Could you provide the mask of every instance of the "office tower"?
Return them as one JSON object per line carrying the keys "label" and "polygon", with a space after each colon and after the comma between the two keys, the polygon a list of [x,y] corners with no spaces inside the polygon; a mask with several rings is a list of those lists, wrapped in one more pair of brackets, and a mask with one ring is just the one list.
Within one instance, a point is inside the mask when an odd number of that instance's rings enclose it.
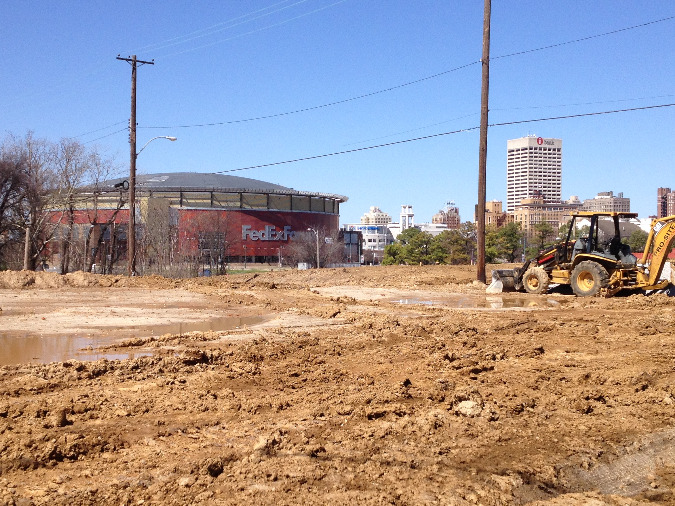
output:
{"label": "office tower", "polygon": [[545,203],[561,203],[562,183],[562,140],[530,136],[521,138],[507,141],[507,212],[512,213],[522,199],[531,198],[542,198]]}

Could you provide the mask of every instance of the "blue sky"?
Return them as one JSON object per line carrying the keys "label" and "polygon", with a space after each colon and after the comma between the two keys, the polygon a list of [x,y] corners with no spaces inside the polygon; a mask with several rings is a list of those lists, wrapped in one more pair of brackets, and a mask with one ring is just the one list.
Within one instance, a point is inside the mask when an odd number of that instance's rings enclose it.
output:
{"label": "blue sky", "polygon": [[[356,149],[479,126],[483,5],[481,1],[252,0],[248,1],[26,1],[2,3],[0,103],[0,133],[24,134],[28,130],[52,141],[71,136],[116,158],[123,173],[129,165],[127,126],[130,107],[130,65],[115,58],[118,54],[156,62],[138,68],[138,147],[156,135],[177,135],[178,142],[154,141],[138,158],[138,173],[189,171],[219,172]],[[614,0],[541,2],[494,0],[491,10],[490,124],[675,103],[675,18],[675,3],[669,0],[642,2]],[[413,205],[416,222],[426,222],[450,200],[458,204],[463,221],[472,220],[477,197],[478,129],[306,161],[232,172],[302,190],[343,194],[350,198],[341,208],[341,223],[356,222],[373,204],[397,218],[402,204]],[[632,112],[491,127],[488,140],[487,199],[506,199],[506,140],[532,134],[563,139],[563,197],[591,198],[601,191],[624,192],[642,218],[654,213],[657,187],[675,187],[675,106]]]}

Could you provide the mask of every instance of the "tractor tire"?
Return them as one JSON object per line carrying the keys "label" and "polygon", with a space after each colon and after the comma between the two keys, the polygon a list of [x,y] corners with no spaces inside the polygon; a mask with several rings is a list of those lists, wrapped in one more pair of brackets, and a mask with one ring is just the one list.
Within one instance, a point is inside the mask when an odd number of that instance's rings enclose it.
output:
{"label": "tractor tire", "polygon": [[550,280],[548,275],[544,269],[540,267],[532,267],[523,275],[522,282],[523,287],[527,293],[534,294],[540,294],[545,293],[548,289]]}
{"label": "tractor tire", "polygon": [[579,263],[572,271],[570,282],[575,295],[582,297],[588,297],[598,295],[602,289],[607,287],[609,282],[609,275],[606,269],[600,263],[588,260]]}

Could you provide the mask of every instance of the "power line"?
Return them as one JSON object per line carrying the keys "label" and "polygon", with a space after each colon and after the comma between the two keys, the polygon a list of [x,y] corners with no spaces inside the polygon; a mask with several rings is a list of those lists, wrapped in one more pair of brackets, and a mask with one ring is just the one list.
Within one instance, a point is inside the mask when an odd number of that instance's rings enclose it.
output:
{"label": "power line", "polygon": [[463,129],[420,137],[365,147],[318,155],[311,156],[290,160],[280,162],[276,162],[241,168],[214,172],[216,174],[240,171],[266,167],[279,165],[298,162],[346,154],[368,150],[416,141],[428,139],[441,136],[465,132],[478,129],[480,127],[472,127]]}
{"label": "power line", "polygon": [[537,122],[585,117],[604,115],[618,113],[654,109],[675,106],[674,102],[669,104],[664,104],[622,109],[587,113],[581,113],[577,114],[535,119],[513,121],[490,124],[490,127],[503,126]]}
{"label": "power line", "polygon": [[247,23],[254,21],[306,2],[310,0],[299,0],[293,3],[265,13],[256,16],[256,14],[262,13],[283,4],[287,4],[290,0],[284,0],[274,4],[228,20],[180,36],[174,37],[158,43],[148,45],[132,52],[145,52],[154,51],[189,42],[196,39],[205,37]]}
{"label": "power line", "polygon": [[[292,115],[334,106],[385,93],[429,80],[435,79],[445,75],[480,63],[480,61],[474,61],[454,68],[397,85],[349,98],[318,105],[285,112],[242,119],[207,123],[176,125],[139,126],[138,128],[151,129],[200,128],[205,127],[218,126],[263,120]],[[492,57],[491,60],[499,59],[531,53],[611,35],[675,19],[675,15],[607,32],[540,47]]]}
{"label": "power line", "polygon": [[[128,131],[130,129],[127,127],[124,128],[113,132],[94,139],[85,142],[82,144],[86,144],[94,142],[114,135],[119,133],[122,132]],[[127,121],[123,122],[121,123],[127,123],[125,122]]]}
{"label": "power line", "polygon": [[347,0],[337,0],[336,2],[296,16],[264,27],[230,37],[205,44],[181,51],[161,56],[161,58],[176,56],[208,47],[257,33],[286,24],[290,22],[324,10],[344,2]]}
{"label": "power line", "polygon": [[219,122],[187,125],[163,126],[140,126],[137,128],[154,129],[188,128],[213,126],[242,123],[285,116],[329,107],[362,99],[416,84],[428,80],[436,78],[442,75],[457,71],[479,63],[481,63],[478,61],[467,64],[429,76],[424,77],[419,79],[372,92],[349,98],[320,105],[274,114],[243,119]]}
{"label": "power line", "polygon": [[[480,128],[479,125],[467,128],[397,141],[365,147],[352,149],[329,153],[264,164],[214,172],[216,174],[220,174],[262,168],[317,159],[358,152],[386,147],[454,134],[476,130]],[[675,102],[668,104],[664,104],[632,108],[586,113],[543,118],[496,123],[490,124],[489,127],[495,127],[538,122],[595,116],[661,108],[675,106]]]}
{"label": "power line", "polygon": [[[521,107],[497,108],[491,108],[489,112],[498,112],[537,109],[545,109],[606,104],[640,101],[641,100],[649,100],[669,98],[674,97],[675,95],[671,94],[658,95],[647,97],[639,97],[611,100],[572,103],[568,104],[555,104]],[[410,129],[376,137],[349,143],[345,146],[367,143],[404,134],[422,130],[478,115],[479,113],[475,112],[443,121],[425,125]]]}
{"label": "power line", "polygon": [[345,145],[350,145],[361,144],[366,142],[370,142],[386,138],[393,137],[404,134],[426,129],[432,127],[441,125],[462,119],[463,119],[478,115],[480,113],[472,113],[468,114],[443,121],[411,129],[377,137],[373,138],[366,139],[361,141],[352,142]]}
{"label": "power line", "polygon": [[648,100],[668,98],[674,97],[675,95],[671,94],[666,94],[664,95],[658,95],[646,97],[638,97],[609,100],[600,101],[582,102],[566,104],[557,104],[534,106],[521,107],[503,108],[491,108],[490,112],[499,111],[511,111],[516,110],[539,109],[543,109],[563,107],[584,106],[614,103],[631,102],[642,100]]}
{"label": "power line", "polygon": [[643,27],[670,20],[675,19],[675,16],[668,17],[635,25],[606,32],[572,40],[549,45],[538,48],[530,49],[498,56],[491,58],[493,60],[515,56],[554,48],[562,46],[585,41],[601,37],[612,35],[623,32]]}
{"label": "power line", "polygon": [[[84,137],[85,136],[104,130],[123,124],[127,123],[126,121],[122,121],[110,125],[93,130],[74,136],[74,138]],[[116,133],[118,132],[114,132],[112,133]]]}

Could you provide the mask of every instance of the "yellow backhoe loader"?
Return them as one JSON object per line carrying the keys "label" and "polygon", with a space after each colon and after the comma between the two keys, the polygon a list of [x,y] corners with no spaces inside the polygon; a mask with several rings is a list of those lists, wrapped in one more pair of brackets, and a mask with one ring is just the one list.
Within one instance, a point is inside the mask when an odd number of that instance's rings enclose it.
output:
{"label": "yellow backhoe loader", "polygon": [[[552,284],[570,285],[577,296],[613,295],[622,290],[667,290],[675,292],[670,280],[661,278],[668,254],[675,239],[675,215],[653,220],[640,262],[632,253],[629,246],[621,242],[620,219],[637,218],[637,213],[601,212],[580,212],[573,213],[570,227],[566,240],[548,248],[519,268],[511,270],[492,270],[492,283],[487,290],[493,293],[508,290],[524,291],[534,294],[545,293]],[[590,220],[588,236],[575,239],[571,238],[577,222],[583,219]],[[613,227],[600,227],[603,221],[613,223]]]}

